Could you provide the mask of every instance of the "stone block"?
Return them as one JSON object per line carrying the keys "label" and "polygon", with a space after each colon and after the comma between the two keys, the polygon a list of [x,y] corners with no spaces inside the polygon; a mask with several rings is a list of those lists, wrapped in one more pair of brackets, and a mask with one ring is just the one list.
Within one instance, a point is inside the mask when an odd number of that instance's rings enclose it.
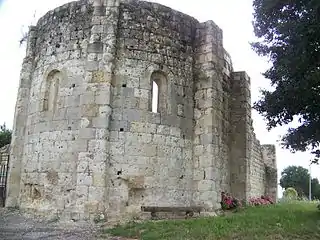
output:
{"label": "stone block", "polygon": [[88,148],[88,141],[85,139],[80,139],[76,140],[70,141],[70,144],[68,144],[68,152],[86,152]]}
{"label": "stone block", "polygon": [[215,182],[211,180],[200,180],[199,182],[198,180],[198,184],[197,187],[198,191],[202,192],[205,191],[211,191],[215,189]]}
{"label": "stone block", "polygon": [[134,97],[143,98],[148,99],[149,97],[149,90],[144,89],[140,89],[136,88],[134,90]]}
{"label": "stone block", "polygon": [[134,93],[135,89],[134,88],[130,88],[126,87],[122,89],[123,93],[122,95],[125,97],[135,97]]}
{"label": "stone block", "polygon": [[130,145],[128,142],[127,144],[126,142],[125,147],[126,154],[133,156],[142,156],[151,157],[156,156],[157,152],[157,148],[156,145],[143,144],[137,145]]}
{"label": "stone block", "polygon": [[80,105],[89,104],[94,104],[95,102],[95,97],[94,92],[86,92],[81,95],[80,96]]}
{"label": "stone block", "polygon": [[110,130],[113,131],[120,131],[120,132],[124,131],[128,131],[130,127],[128,122],[126,121],[119,121],[111,120],[110,123]]}
{"label": "stone block", "polygon": [[164,145],[166,144],[166,139],[167,137],[165,135],[155,134],[153,136],[153,141],[155,144]]}
{"label": "stone block", "polygon": [[[95,173],[94,171],[93,176],[93,187],[101,187],[102,189],[106,186],[105,179],[105,174],[104,172],[100,173]],[[90,188],[92,187],[89,187],[89,196],[90,194]]]}
{"label": "stone block", "polygon": [[95,128],[108,128],[110,124],[110,122],[109,117],[101,116],[103,117],[96,117],[92,118],[92,126]]}
{"label": "stone block", "polygon": [[88,150],[89,152],[98,153],[105,153],[107,150],[108,143],[107,140],[99,140],[93,139],[95,140],[89,140],[88,143]]}
{"label": "stone block", "polygon": [[[89,44],[88,48],[88,52],[99,52],[103,51],[100,49],[103,48],[103,44],[101,48],[100,43],[98,44],[96,43],[92,43],[92,45]],[[104,29],[104,26],[102,25],[95,25],[93,26],[92,26],[91,30],[93,34],[99,34],[103,33]],[[93,46],[93,44],[97,45],[95,46]]]}
{"label": "stone block", "polygon": [[99,116],[110,116],[112,114],[112,110],[110,106],[106,105],[104,106],[100,106],[98,112]]}
{"label": "stone block", "polygon": [[133,177],[129,177],[128,182],[128,187],[131,189],[144,189],[145,187],[145,177],[143,176],[131,176]]}
{"label": "stone block", "polygon": [[[149,99],[144,98],[140,98],[138,102],[138,106],[140,110],[144,110],[148,111],[150,110],[150,106],[151,104],[149,100]],[[157,119],[157,123],[160,123],[160,119],[161,118]]]}
{"label": "stone block", "polygon": [[[102,53],[103,51],[103,43],[101,42],[96,42],[88,44],[87,52],[90,53]],[[92,27],[96,28],[100,28],[96,26],[95,26]],[[100,27],[101,29],[102,27],[102,26]]]}
{"label": "stone block", "polygon": [[82,117],[80,121],[80,128],[86,128],[90,126],[91,126],[91,120],[90,122],[89,118],[86,117]]}
{"label": "stone block", "polygon": [[110,88],[109,90],[101,91],[97,91],[95,96],[95,103],[98,104],[105,105],[109,105],[110,103],[110,99],[111,95],[110,92]]}
{"label": "stone block", "polygon": [[204,153],[204,149],[203,145],[196,145],[198,146],[194,146],[194,155],[196,156],[200,156]]}
{"label": "stone block", "polygon": [[83,118],[85,116],[88,117],[96,117],[98,114],[98,106],[94,104],[86,104],[81,106],[81,110],[80,114]]}
{"label": "stone block", "polygon": [[132,122],[144,120],[146,118],[146,114],[142,111],[134,109],[129,109],[125,111],[124,111],[122,115],[122,119],[125,121]]}
{"label": "stone block", "polygon": [[99,62],[97,61],[87,61],[86,64],[86,70],[89,71],[97,71],[99,68]]}
{"label": "stone block", "polygon": [[128,132],[126,135],[126,142],[131,145],[140,145],[142,143],[151,143],[152,139],[152,134],[144,133],[134,133]]}
{"label": "stone block", "polygon": [[81,128],[79,131],[79,139],[91,139],[95,138],[96,130],[93,128]]}
{"label": "stone block", "polygon": [[77,186],[91,186],[93,182],[93,178],[92,175],[88,175],[91,173],[78,173],[77,176]]}
{"label": "stone block", "polygon": [[98,129],[100,128],[96,128],[96,133],[95,138],[98,139],[110,139],[110,135],[108,130],[104,128]]}
{"label": "stone block", "polygon": [[85,151],[87,152],[82,152],[78,153],[78,159],[79,161],[83,161],[88,162],[93,159],[93,154],[90,152]]}
{"label": "stone block", "polygon": [[144,122],[131,122],[130,127],[130,131],[133,132],[150,133],[156,133],[157,125],[155,124],[151,124]]}
{"label": "stone block", "polygon": [[117,131],[110,131],[109,138],[109,139],[111,142],[115,142],[118,141],[119,137],[119,132]]}
{"label": "stone block", "polygon": [[120,155],[124,154],[124,147],[125,145],[123,143],[119,142],[111,142],[110,145],[110,154],[115,155]]}
{"label": "stone block", "polygon": [[213,160],[212,156],[208,155],[210,156],[199,156],[199,161],[200,167],[209,167],[214,165],[214,161],[213,163],[214,159]]}
{"label": "stone block", "polygon": [[212,144],[214,140],[214,138],[212,134],[213,133],[209,133],[205,134],[201,134],[200,137],[200,144],[205,145]]}

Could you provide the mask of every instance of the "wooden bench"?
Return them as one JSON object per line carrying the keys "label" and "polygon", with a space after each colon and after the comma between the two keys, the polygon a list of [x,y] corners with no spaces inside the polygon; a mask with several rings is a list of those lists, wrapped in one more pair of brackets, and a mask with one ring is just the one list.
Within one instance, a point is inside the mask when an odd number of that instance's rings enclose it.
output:
{"label": "wooden bench", "polygon": [[188,207],[170,207],[152,206],[141,206],[141,211],[144,212],[150,212],[153,219],[157,218],[157,213],[159,212],[176,213],[180,213],[184,212],[185,214],[185,218],[188,218],[193,217],[194,213],[199,213],[199,215],[202,210],[203,212],[203,207],[194,206]]}

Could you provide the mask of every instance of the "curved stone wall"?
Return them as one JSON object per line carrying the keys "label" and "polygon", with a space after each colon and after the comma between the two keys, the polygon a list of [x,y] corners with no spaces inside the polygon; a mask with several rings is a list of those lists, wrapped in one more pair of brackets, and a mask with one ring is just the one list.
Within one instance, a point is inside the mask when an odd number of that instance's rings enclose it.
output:
{"label": "curved stone wall", "polygon": [[[118,40],[117,57],[113,92],[111,124],[110,155],[114,170],[115,186],[111,191],[129,193],[121,200],[135,206],[139,209],[141,205],[161,205],[173,206],[190,205],[192,197],[192,171],[193,105],[193,56],[194,32],[197,21],[192,18],[160,5],[146,2],[138,2],[137,5],[125,4],[120,4],[120,19],[118,31]],[[159,97],[157,113],[152,112],[152,80],[158,80]],[[122,178],[139,178],[144,178],[144,187],[137,189],[129,187]],[[112,201],[115,205],[120,203],[119,194],[112,194],[116,198]],[[118,171],[121,171],[121,179],[116,180]]]}
{"label": "curved stone wall", "polygon": [[30,81],[27,120],[27,125],[25,131],[24,153],[22,160],[20,206],[24,208],[35,208],[41,211],[55,210],[59,212],[66,211],[71,212],[75,211],[79,194],[76,189],[78,178],[77,174],[78,168],[78,153],[87,150],[87,142],[82,140],[80,131],[81,117],[80,99],[86,86],[84,85],[87,47],[90,38],[93,7],[86,1],[80,1],[67,4],[49,12],[39,20],[35,32],[36,37],[31,42],[32,69]]}

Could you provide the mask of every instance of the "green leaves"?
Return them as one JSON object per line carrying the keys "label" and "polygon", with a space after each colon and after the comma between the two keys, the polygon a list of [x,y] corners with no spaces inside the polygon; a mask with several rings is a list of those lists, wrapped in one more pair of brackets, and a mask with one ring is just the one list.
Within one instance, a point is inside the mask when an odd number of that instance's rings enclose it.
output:
{"label": "green leaves", "polygon": [[[297,192],[299,197],[307,197],[309,194],[309,181],[310,175],[307,169],[304,168],[300,166],[289,166],[282,171],[281,176],[280,182],[280,186],[285,189],[294,188]],[[320,187],[319,180],[315,178],[311,181],[312,196],[313,198],[320,199]]]}
{"label": "green leaves", "polygon": [[319,130],[320,128],[320,79],[320,1],[316,0],[254,0],[253,4],[254,8],[254,21],[253,23],[255,35],[259,38],[259,41],[251,44],[253,49],[260,55],[268,57],[273,66],[263,74],[271,83],[275,90],[271,91],[265,90],[261,91],[261,99],[254,104],[254,108],[265,117],[269,130],[277,126],[281,126],[292,122],[295,116],[300,119],[300,126],[290,130],[282,139],[283,146],[293,151],[305,151],[310,148],[313,152],[319,148],[320,136]]}
{"label": "green leaves", "polygon": [[0,125],[0,148],[6,145],[11,143],[11,141],[12,131],[6,128],[5,122],[3,125]]}

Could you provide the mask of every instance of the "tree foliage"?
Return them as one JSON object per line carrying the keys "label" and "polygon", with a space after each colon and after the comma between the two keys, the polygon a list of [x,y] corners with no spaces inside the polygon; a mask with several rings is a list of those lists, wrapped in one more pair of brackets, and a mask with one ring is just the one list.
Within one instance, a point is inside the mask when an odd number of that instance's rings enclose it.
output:
{"label": "tree foliage", "polygon": [[284,195],[283,193],[285,199],[288,200],[297,200],[298,198],[298,194],[296,190],[294,188],[290,187],[288,188],[284,191]]}
{"label": "tree foliage", "polygon": [[0,148],[11,143],[11,141],[12,131],[8,129],[7,128],[5,122],[4,124],[0,126]]}
{"label": "tree foliage", "polygon": [[273,66],[265,72],[264,76],[269,79],[274,90],[262,90],[262,98],[254,104],[254,108],[266,118],[269,130],[277,126],[281,126],[292,122],[295,116],[299,119],[299,126],[289,129],[286,135],[282,136],[282,143],[284,147],[293,151],[304,151],[311,149],[317,160],[320,155],[319,147],[320,137],[320,28],[320,0],[253,0],[254,14],[254,19],[253,23],[255,35],[259,40],[252,44],[254,50],[262,56],[267,56]]}
{"label": "tree foliage", "polygon": [[[310,175],[307,169],[304,168],[300,166],[289,166],[283,170],[281,174],[280,185],[283,189],[294,188],[297,192],[299,197],[308,197],[309,193],[309,181]],[[319,180],[315,178],[311,180],[312,197],[318,199],[320,199],[320,187]]]}

